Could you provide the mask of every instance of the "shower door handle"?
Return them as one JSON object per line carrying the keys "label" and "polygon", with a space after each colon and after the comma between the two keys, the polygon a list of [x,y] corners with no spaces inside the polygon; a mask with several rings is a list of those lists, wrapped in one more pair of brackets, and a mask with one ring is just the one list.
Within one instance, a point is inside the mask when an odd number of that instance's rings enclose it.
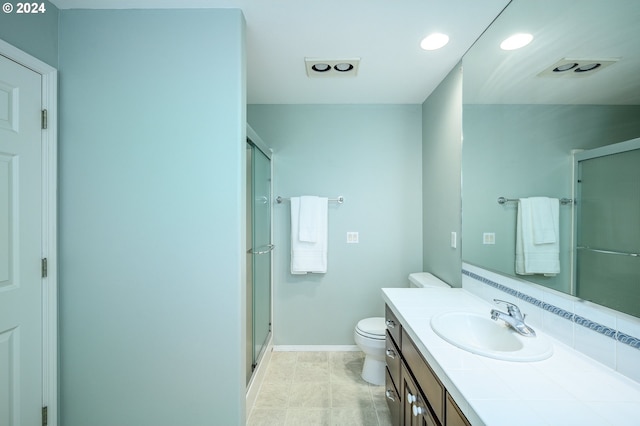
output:
{"label": "shower door handle", "polygon": [[273,244],[269,244],[265,246],[260,247],[262,248],[266,248],[263,250],[257,250],[251,249],[247,250],[247,253],[250,254],[254,254],[258,255],[270,253],[275,247],[275,245]]}

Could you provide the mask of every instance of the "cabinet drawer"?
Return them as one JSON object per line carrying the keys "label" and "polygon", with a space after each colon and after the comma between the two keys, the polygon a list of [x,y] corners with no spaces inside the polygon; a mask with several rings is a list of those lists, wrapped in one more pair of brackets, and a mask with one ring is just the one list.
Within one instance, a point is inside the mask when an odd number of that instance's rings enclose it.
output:
{"label": "cabinet drawer", "polygon": [[387,330],[393,339],[395,344],[400,348],[401,342],[401,326],[395,315],[389,307],[388,305],[385,306],[386,310],[385,316],[386,322],[386,326]]}
{"label": "cabinet drawer", "polygon": [[393,381],[396,385],[400,382],[401,360],[401,355],[399,350],[388,332],[387,331],[386,340],[385,357],[387,368],[390,374]]}
{"label": "cabinet drawer", "polygon": [[440,423],[444,423],[444,408],[445,390],[443,386],[436,377],[435,374],[424,360],[406,332],[402,330],[401,346],[402,354],[410,370],[421,387],[428,402]]}
{"label": "cabinet drawer", "polygon": [[388,407],[390,412],[391,420],[393,426],[400,425],[401,415],[401,409],[402,405],[401,396],[398,391],[396,387],[400,385],[400,382],[394,382],[391,377],[388,370],[386,370],[385,385],[385,395]]}

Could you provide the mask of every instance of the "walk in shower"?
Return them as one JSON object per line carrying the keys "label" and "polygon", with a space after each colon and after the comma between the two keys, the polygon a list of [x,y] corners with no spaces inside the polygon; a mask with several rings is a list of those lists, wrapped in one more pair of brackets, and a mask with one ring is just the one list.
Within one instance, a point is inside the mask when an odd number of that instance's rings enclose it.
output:
{"label": "walk in shower", "polygon": [[577,173],[576,236],[575,266],[576,270],[576,296],[640,318],[640,233],[640,138],[632,140],[582,152],[575,155],[575,165]]}
{"label": "walk in shower", "polygon": [[254,132],[248,129],[247,146],[247,225],[247,281],[246,285],[247,291],[246,374],[246,383],[248,384],[269,342],[271,335],[271,281],[272,277],[271,268],[272,251],[275,247],[271,242],[271,151],[259,138]]}

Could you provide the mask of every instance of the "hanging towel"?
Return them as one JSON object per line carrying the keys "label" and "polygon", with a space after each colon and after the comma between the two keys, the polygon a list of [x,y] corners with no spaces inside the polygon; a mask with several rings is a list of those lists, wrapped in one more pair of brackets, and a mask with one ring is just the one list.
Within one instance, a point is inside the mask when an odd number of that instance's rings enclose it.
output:
{"label": "hanging towel", "polygon": [[521,198],[518,205],[516,237],[516,251],[515,268],[517,274],[522,275],[543,274],[549,276],[553,276],[560,272],[559,249],[559,200],[545,197],[533,197],[531,198]]}
{"label": "hanging towel", "polygon": [[321,216],[322,200],[320,197],[312,196],[300,196],[299,221],[299,228],[298,239],[303,242],[309,242],[313,243],[317,242],[319,231],[322,226],[320,216]]}
{"label": "hanging towel", "polygon": [[[291,274],[326,273],[327,269],[328,214],[328,199],[321,197],[314,197],[315,207],[311,213],[311,206],[301,207],[301,197],[291,197]],[[300,234],[300,223],[305,224],[305,231],[302,240]],[[306,225],[312,222],[316,223],[315,232],[310,232],[311,228]],[[309,233],[315,234],[315,241],[305,241],[304,239],[310,239]],[[310,213],[313,218],[302,217],[303,212],[305,214]]]}

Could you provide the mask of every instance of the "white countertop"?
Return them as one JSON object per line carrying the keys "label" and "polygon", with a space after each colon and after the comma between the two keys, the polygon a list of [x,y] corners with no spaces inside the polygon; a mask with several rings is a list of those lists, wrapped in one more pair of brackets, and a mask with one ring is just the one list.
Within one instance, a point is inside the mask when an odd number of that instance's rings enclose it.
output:
{"label": "white countertop", "polygon": [[382,297],[392,309],[431,367],[473,425],[498,426],[502,425],[535,426],[603,425],[640,426],[640,384],[589,358],[547,335],[554,345],[554,354],[546,360],[533,362],[512,362],[493,359],[465,351],[450,344],[435,334],[430,325],[431,316],[450,311],[464,311],[488,314],[493,306],[463,289],[417,288],[384,288]]}

